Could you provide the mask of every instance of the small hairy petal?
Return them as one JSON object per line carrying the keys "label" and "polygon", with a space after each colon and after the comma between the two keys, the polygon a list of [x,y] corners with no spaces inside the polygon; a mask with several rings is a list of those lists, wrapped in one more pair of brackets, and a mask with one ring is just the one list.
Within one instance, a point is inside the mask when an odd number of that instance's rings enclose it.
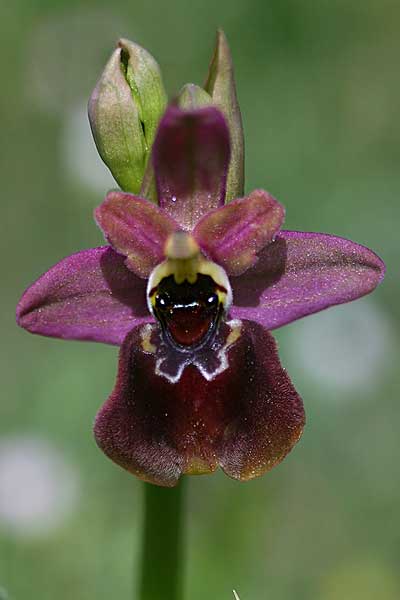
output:
{"label": "small hairy petal", "polygon": [[373,252],[365,247],[342,238],[326,234],[281,231],[273,242],[263,250],[256,265],[239,277],[231,279],[234,305],[231,310],[231,316],[237,318],[247,318],[257,321],[269,329],[274,329],[297,319],[335,305],[354,300],[371,292],[383,279],[385,267],[381,259]]}
{"label": "small hairy petal", "polygon": [[224,204],[226,180],[230,154],[229,131],[222,113],[214,107],[203,107],[189,110],[185,110],[170,105],[161,121],[153,148],[153,162],[157,185],[160,206],[185,229],[191,230],[199,219],[209,211]]}
{"label": "small hairy petal", "polygon": [[[182,370],[178,379],[166,376],[161,371],[154,337],[144,335],[147,329],[142,326],[136,328],[128,335],[121,348],[117,381],[113,392],[97,415],[94,430],[96,440],[100,448],[115,462],[143,480],[165,486],[174,486],[182,473],[193,474],[212,472],[220,465],[227,474],[239,480],[247,480],[260,475],[282,460],[300,437],[304,423],[304,412],[302,402],[280,364],[274,340],[268,332],[256,323],[243,322],[240,336],[227,348],[225,369],[217,368],[214,376],[210,377],[205,368],[189,364]],[[227,324],[222,324],[221,336],[229,343],[231,331]]]}
{"label": "small hairy petal", "polygon": [[17,324],[33,333],[56,338],[94,341],[117,345],[121,344],[128,331],[138,324],[152,320],[146,307],[146,282],[135,275],[124,266],[124,258],[107,246],[82,251],[63,259],[43,275],[25,291],[17,307]]}
{"label": "small hairy petal", "polygon": [[140,277],[147,278],[155,266],[164,260],[164,246],[170,234],[179,229],[179,225],[171,218],[165,214],[153,203],[128,193],[114,191],[109,193],[104,201],[95,211],[95,219],[104,233],[106,238],[116,251],[127,257],[126,266]]}
{"label": "small hairy petal", "polygon": [[240,275],[256,262],[258,253],[271,241],[283,223],[285,212],[283,206],[264,190],[255,190],[247,197],[235,200],[226,205],[207,214],[198,223],[194,231],[194,236],[204,252],[208,257],[222,266],[229,275]]}

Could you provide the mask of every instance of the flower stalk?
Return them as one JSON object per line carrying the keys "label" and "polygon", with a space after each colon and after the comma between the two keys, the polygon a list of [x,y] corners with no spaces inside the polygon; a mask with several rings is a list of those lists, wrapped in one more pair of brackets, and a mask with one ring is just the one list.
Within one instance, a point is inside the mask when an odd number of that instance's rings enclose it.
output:
{"label": "flower stalk", "polygon": [[184,477],[175,488],[165,488],[146,483],[144,483],[144,523],[142,541],[141,572],[140,573],[139,592],[136,597],[140,600],[183,600],[183,570],[182,566],[183,552],[184,525],[183,520],[185,482]]}

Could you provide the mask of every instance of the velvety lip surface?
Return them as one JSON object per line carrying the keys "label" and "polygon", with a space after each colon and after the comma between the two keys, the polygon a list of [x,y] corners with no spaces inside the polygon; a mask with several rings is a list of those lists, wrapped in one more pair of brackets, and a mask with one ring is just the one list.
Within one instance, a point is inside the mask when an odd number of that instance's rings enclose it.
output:
{"label": "velvety lip surface", "polygon": [[[117,380],[114,390],[97,415],[94,430],[97,443],[108,456],[121,466],[144,480],[164,486],[174,486],[182,473],[212,472],[219,465],[230,476],[239,480],[249,480],[269,470],[284,458],[301,436],[305,421],[303,405],[286,372],[280,364],[274,340],[264,328],[256,323],[244,322],[241,335],[227,352],[228,367],[210,381],[205,379],[199,370],[193,365],[186,366],[176,386],[156,373],[157,355],[141,350],[142,326],[136,327],[127,337],[121,347]],[[229,329],[224,323],[225,335],[229,336]]]}

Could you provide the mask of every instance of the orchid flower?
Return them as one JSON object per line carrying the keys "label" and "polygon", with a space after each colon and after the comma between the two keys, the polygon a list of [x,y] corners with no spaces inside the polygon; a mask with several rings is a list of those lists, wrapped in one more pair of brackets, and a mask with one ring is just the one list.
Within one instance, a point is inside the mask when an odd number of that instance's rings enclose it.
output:
{"label": "orchid flower", "polygon": [[97,341],[121,346],[116,386],[97,416],[94,429],[97,444],[112,460],[143,480],[166,486],[174,486],[182,474],[209,473],[220,467],[234,479],[247,480],[263,474],[282,460],[301,436],[305,422],[303,404],[281,364],[271,330],[328,307],[353,300],[371,292],[383,278],[384,264],[370,249],[333,235],[281,230],[285,213],[283,206],[269,194],[261,189],[225,204],[226,181],[230,158],[230,140],[227,124],[221,112],[213,106],[186,111],[170,105],[161,121],[153,148],[153,163],[160,204],[122,191],[111,191],[94,215],[109,245],[79,252],[62,260],[38,279],[23,295],[17,310],[18,324],[33,333],[65,339]]}
{"label": "orchid flower", "polygon": [[307,315],[369,294],[383,279],[385,265],[373,251],[345,239],[326,234],[282,230],[285,214],[284,206],[261,188],[241,198],[243,175],[243,135],[229,51],[224,35],[220,31],[205,90],[191,86],[184,88],[184,102],[170,105],[155,129],[166,100],[158,68],[152,56],[135,44],[121,39],[93,93],[88,109],[98,150],[126,191],[111,191],[95,212],[95,219],[105,236],[107,245],[78,252],[60,261],[26,290],[17,307],[17,324],[33,333],[64,339],[96,341],[120,346],[118,374],[114,390],[97,415],[94,428],[97,444],[112,460],[141,479],[163,486],[175,486],[182,474],[211,473],[219,467],[233,479],[248,480],[265,473],[284,458],[300,438],[305,422],[303,403],[279,360],[276,344],[270,331]]}

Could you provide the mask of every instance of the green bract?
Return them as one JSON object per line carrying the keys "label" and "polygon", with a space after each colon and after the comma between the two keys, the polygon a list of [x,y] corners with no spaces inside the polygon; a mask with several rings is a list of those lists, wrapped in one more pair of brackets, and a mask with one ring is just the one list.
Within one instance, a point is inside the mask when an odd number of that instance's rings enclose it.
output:
{"label": "green bract", "polygon": [[231,157],[227,180],[226,197],[227,202],[235,198],[243,196],[244,190],[244,139],[241,115],[236,93],[236,89],[234,77],[232,58],[225,34],[220,29],[217,33],[216,45],[209,69],[207,80],[204,87],[211,97],[214,104],[221,109],[228,123],[231,141]]}
{"label": "green bract", "polygon": [[146,167],[159,121],[166,107],[167,99],[158,64],[149,53],[138,45],[122,38],[109,60],[89,100],[89,118],[95,142],[100,155],[121,188],[125,191],[136,193],[140,191]]}

